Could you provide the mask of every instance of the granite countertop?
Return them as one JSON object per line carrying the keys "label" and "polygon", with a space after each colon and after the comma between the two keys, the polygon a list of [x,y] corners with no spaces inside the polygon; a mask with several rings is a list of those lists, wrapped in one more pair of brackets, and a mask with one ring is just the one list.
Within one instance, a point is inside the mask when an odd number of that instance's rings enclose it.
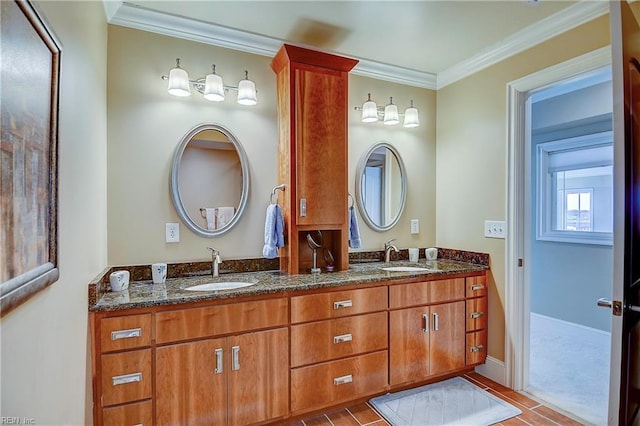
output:
{"label": "granite countertop", "polygon": [[[332,287],[343,285],[354,285],[417,277],[436,278],[440,275],[488,271],[489,266],[452,260],[441,260],[429,261],[422,259],[418,262],[398,261],[386,263],[376,262],[352,264],[348,270],[328,273],[324,272],[316,275],[306,274],[289,274],[278,271],[267,271],[225,274],[213,279],[210,275],[182,278],[168,278],[164,284],[153,284],[150,280],[132,281],[128,289],[120,292],[106,292],[93,304],[89,306],[89,311],[115,311],[127,309],[178,304],[212,300],[254,296]],[[230,290],[198,291],[185,290],[186,287],[215,282],[230,282],[256,282],[256,285]],[[394,266],[424,267],[427,271],[397,272],[385,271],[380,268]]]}

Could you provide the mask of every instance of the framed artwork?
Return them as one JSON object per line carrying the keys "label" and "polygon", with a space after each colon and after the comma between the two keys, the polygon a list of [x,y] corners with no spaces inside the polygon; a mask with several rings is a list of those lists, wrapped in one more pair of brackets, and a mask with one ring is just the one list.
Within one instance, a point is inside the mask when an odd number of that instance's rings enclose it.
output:
{"label": "framed artwork", "polygon": [[57,148],[59,79],[61,46],[33,4],[26,0],[0,1],[0,128],[0,317],[5,315],[42,289],[57,281],[59,274],[57,259]]}

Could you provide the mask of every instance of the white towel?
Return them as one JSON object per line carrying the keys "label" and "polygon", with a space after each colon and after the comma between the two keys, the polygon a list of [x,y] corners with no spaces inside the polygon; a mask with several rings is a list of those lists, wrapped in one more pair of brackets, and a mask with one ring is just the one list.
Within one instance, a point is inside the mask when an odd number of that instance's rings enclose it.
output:
{"label": "white towel", "polygon": [[207,229],[210,230],[215,230],[216,228],[216,222],[215,224],[216,216],[216,209],[214,208],[205,208],[205,213],[207,224]]}
{"label": "white towel", "polygon": [[235,207],[219,207],[215,210],[217,210],[217,217],[216,228],[219,229],[223,227],[231,221],[235,213]]}
{"label": "white towel", "polygon": [[349,247],[356,249],[361,247],[361,241],[359,227],[355,210],[353,206],[349,206]]}
{"label": "white towel", "polygon": [[281,207],[277,204],[270,204],[267,208],[266,213],[264,237],[263,257],[271,259],[278,257],[278,250],[276,249],[284,246],[284,224]]}

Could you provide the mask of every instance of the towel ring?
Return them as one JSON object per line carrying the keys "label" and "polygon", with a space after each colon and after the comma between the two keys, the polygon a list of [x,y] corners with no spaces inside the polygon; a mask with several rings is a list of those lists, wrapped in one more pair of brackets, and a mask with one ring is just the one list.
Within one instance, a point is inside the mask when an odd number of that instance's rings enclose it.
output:
{"label": "towel ring", "polygon": [[274,203],[273,198],[274,195],[276,195],[277,190],[280,190],[284,192],[285,190],[286,185],[284,184],[280,184],[282,185],[275,186],[272,190],[270,197],[270,202],[271,204],[277,204],[277,195],[276,198],[276,202]]}

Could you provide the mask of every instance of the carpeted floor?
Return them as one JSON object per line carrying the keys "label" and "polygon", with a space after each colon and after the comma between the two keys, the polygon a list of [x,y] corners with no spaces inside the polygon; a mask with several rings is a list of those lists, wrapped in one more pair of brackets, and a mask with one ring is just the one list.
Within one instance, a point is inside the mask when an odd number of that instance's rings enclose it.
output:
{"label": "carpeted floor", "polygon": [[589,422],[596,425],[607,425],[609,375],[610,371],[610,334],[532,313],[531,318],[530,347],[530,387],[527,391],[536,397]]}

